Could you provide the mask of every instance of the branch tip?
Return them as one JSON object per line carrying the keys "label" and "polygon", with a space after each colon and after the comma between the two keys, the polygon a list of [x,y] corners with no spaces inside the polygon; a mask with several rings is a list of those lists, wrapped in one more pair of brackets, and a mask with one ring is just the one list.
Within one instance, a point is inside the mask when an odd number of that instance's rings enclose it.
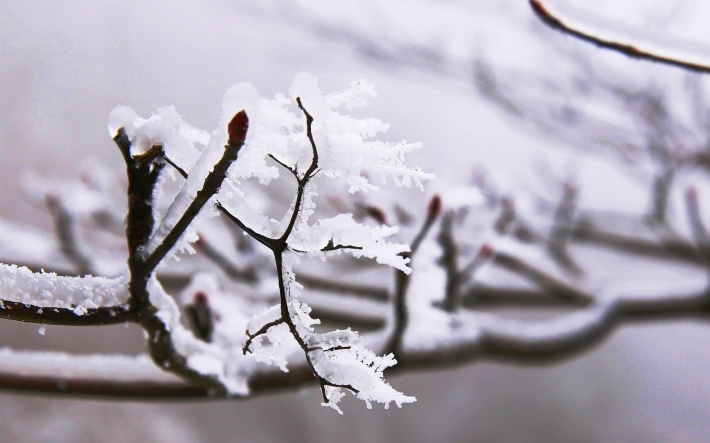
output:
{"label": "branch tip", "polygon": [[228,145],[234,147],[240,147],[245,141],[249,125],[249,120],[245,110],[241,110],[236,113],[228,125],[228,134],[229,136]]}

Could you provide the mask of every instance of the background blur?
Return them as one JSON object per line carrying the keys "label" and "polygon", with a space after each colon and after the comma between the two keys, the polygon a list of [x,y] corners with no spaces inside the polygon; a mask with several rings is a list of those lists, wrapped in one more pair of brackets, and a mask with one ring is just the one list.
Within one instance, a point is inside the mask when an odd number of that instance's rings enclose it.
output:
{"label": "background blur", "polygon": [[[219,117],[223,91],[236,82],[250,81],[266,96],[285,91],[296,73],[304,70],[317,75],[325,92],[341,88],[361,78],[374,85],[379,95],[364,111],[391,124],[388,140],[424,141],[425,148],[411,156],[411,162],[439,176],[428,192],[467,182],[478,167],[494,169],[518,185],[541,174],[541,164],[563,176],[574,174],[583,183],[582,206],[642,212],[646,209],[645,183],[630,179],[627,170],[584,141],[599,134],[579,132],[577,142],[529,124],[481,95],[480,74],[482,66],[517,87],[530,108],[556,100],[572,109],[596,106],[578,99],[567,85],[569,76],[591,68],[597,81],[617,82],[632,90],[649,86],[672,89],[686,78],[678,69],[628,59],[567,38],[538,24],[525,0],[294,1],[102,0],[0,0],[0,217],[49,228],[50,216],[23,198],[22,184],[28,179],[27,171],[62,177],[74,176],[81,165],[101,162],[121,174],[125,167],[106,130],[106,115],[115,105],[126,104],[143,116],[169,103],[194,126],[211,131]],[[701,442],[710,434],[710,353],[707,324],[685,321],[623,327],[597,349],[554,365],[517,367],[503,364],[478,363],[460,368],[400,376],[388,380],[398,389],[419,399],[401,409],[367,409],[360,401],[345,400],[343,418],[321,406],[317,388],[238,402],[139,404],[39,398],[0,394],[0,442],[276,441],[363,442],[392,441]],[[613,28],[633,27],[663,44],[663,38],[687,43],[686,48],[710,55],[710,10],[706,1],[692,0],[681,3],[660,1],[596,2],[590,13],[582,1],[566,3],[579,17],[588,14]],[[77,331],[52,326],[41,336],[36,325],[1,325],[0,346],[103,352],[141,352],[141,335],[138,329],[118,327]]]}

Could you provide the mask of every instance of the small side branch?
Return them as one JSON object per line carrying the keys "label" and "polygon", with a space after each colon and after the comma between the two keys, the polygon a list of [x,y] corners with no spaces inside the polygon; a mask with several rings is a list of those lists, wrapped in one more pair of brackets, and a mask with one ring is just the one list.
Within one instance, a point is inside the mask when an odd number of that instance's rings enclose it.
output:
{"label": "small side branch", "polygon": [[[406,302],[406,295],[410,281],[410,276],[401,271],[395,271],[395,285],[392,302],[394,311],[392,333],[388,343],[385,347],[385,352],[390,352],[398,359],[402,349],[402,341],[409,319]],[[422,226],[412,242],[410,247],[410,251],[401,254],[405,259],[411,259],[416,253],[422,242],[441,213],[443,208],[443,203],[439,195],[434,195],[430,201],[427,210],[427,215]]]}
{"label": "small side branch", "polygon": [[529,0],[530,5],[537,16],[547,25],[554,29],[579,39],[593,44],[599,47],[615,51],[623,54],[629,57],[653,61],[678,67],[692,71],[702,73],[710,73],[710,66],[663,55],[642,49],[630,44],[617,42],[579,30],[567,24],[548,10],[541,0]]}
{"label": "small side branch", "polygon": [[494,263],[511,271],[521,275],[530,280],[543,290],[564,299],[575,301],[588,301],[594,299],[591,295],[559,279],[512,255],[502,252],[495,252],[493,259]]}
{"label": "small side branch", "polygon": [[369,286],[347,283],[342,283],[328,279],[306,274],[299,274],[299,282],[310,289],[315,290],[353,295],[367,299],[385,302],[389,297],[388,289],[374,286]]}
{"label": "small side branch", "polygon": [[547,248],[550,254],[560,266],[575,275],[580,275],[582,271],[569,254],[568,247],[569,239],[573,230],[574,216],[576,208],[577,194],[577,187],[568,181],[563,188],[563,195],[556,209],[553,220],[553,224],[547,244]]}
{"label": "small side branch", "polygon": [[704,264],[703,254],[710,254],[710,246],[706,247],[700,246],[700,252],[697,245],[682,239],[663,239],[655,241],[599,229],[591,221],[582,221],[575,226],[572,236],[574,241],[596,244],[611,249],[637,255],[650,257],[672,259],[691,264]]}
{"label": "small side branch", "polygon": [[259,330],[252,334],[248,332],[247,333],[248,338],[244,345],[242,349],[243,354],[251,353],[250,347],[254,339],[258,337],[267,333],[269,329],[280,324],[286,323],[282,317],[273,321],[267,323],[262,326]]}
{"label": "small side branch", "polygon": [[455,213],[452,211],[448,211],[442,216],[440,234],[439,232],[438,240],[443,252],[439,261],[446,273],[446,285],[444,294],[443,309],[448,312],[455,312],[459,306],[461,299],[460,288],[463,281],[463,275],[459,269],[458,260],[458,248],[454,238],[453,227]]}
{"label": "small side branch", "polygon": [[289,171],[296,179],[299,179],[299,175],[297,170],[294,168],[289,166],[280,160],[275,157],[274,155],[270,154],[268,154],[268,158],[269,157],[284,168],[285,169]]}
{"label": "small side branch", "polygon": [[91,275],[93,266],[91,261],[81,248],[77,234],[77,225],[75,219],[67,209],[59,196],[50,193],[46,195],[45,202],[54,219],[55,232],[60,244],[61,251],[76,268],[79,275]]}
{"label": "small side branch", "polygon": [[223,213],[229,219],[243,230],[250,236],[268,248],[273,250],[274,246],[276,240],[256,232],[252,229],[247,226],[238,218],[229,212],[220,202],[216,202],[215,207]]}
{"label": "small side branch", "polygon": [[202,187],[183,214],[163,240],[145,260],[145,268],[148,270],[153,270],[174,246],[185,231],[192,222],[209,199],[217,193],[226,177],[229,166],[237,159],[239,151],[243,145],[243,142],[236,144],[228,143],[225,147],[223,155],[207,176]]}

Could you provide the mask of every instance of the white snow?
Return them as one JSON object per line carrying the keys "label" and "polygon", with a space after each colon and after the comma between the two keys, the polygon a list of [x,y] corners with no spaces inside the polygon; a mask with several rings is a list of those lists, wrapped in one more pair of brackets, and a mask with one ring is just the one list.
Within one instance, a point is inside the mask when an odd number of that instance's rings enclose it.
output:
{"label": "white snow", "polygon": [[58,276],[54,273],[32,272],[27,268],[14,265],[0,264],[0,297],[6,300],[18,302],[39,307],[69,308],[75,310],[75,314],[82,315],[86,309],[124,305],[128,301],[127,284],[127,275],[116,278],[95,277],[91,276],[81,277],[68,277]]}

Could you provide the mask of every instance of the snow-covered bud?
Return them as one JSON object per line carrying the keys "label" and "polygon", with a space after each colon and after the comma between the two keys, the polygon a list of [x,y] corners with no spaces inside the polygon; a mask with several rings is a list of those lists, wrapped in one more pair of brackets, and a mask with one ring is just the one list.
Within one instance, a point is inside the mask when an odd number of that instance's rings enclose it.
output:
{"label": "snow-covered bud", "polygon": [[214,326],[214,322],[212,313],[208,302],[207,295],[203,292],[197,292],[194,297],[193,303],[189,305],[185,308],[193,330],[198,337],[204,341],[211,342]]}
{"label": "snow-covered bud", "polygon": [[237,112],[228,125],[228,134],[229,136],[228,145],[232,147],[237,147],[242,145],[245,141],[249,124],[249,120],[245,111],[243,110]]}

